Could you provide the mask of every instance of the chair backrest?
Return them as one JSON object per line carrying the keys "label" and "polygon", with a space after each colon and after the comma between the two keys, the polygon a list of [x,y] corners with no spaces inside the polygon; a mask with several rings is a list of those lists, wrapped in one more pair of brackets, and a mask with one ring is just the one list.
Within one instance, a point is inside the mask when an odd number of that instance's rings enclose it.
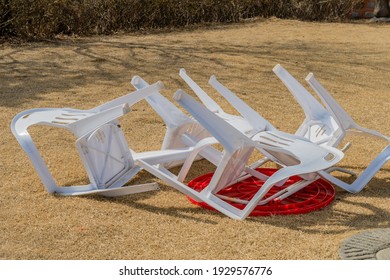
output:
{"label": "chair backrest", "polygon": [[[329,126],[332,137],[326,140],[323,144],[336,147],[345,137],[347,132],[358,133],[363,133],[389,141],[390,141],[390,137],[383,135],[376,131],[359,126],[352,118],[337,102],[315,78],[313,74],[309,73],[306,80],[313,89],[324,104],[327,110],[325,114],[322,108],[312,106],[324,114],[318,117],[318,122],[326,124],[334,124],[334,126]],[[350,192],[355,193],[361,191],[364,187],[372,178],[380,168],[390,160],[390,144],[378,155],[375,158],[351,184],[342,181],[330,174],[331,170],[338,170],[350,174],[354,173],[342,168],[332,168],[326,171],[320,171],[321,176],[336,185]],[[288,76],[284,75],[281,79],[288,85],[290,90],[295,96],[300,97],[305,96],[305,99],[301,99],[302,107],[305,108],[319,102],[313,98],[309,97],[309,93],[300,85],[296,86],[298,82],[294,83],[293,78]],[[278,65],[275,72],[283,72],[283,69]],[[348,143],[343,150],[349,147],[350,143]],[[296,85],[294,87],[290,85]],[[310,108],[305,110],[311,110]]]}
{"label": "chair backrest", "polygon": [[310,140],[310,141],[321,145],[336,146],[340,143],[345,136],[336,118],[331,113],[326,110],[324,106],[307,91],[288,71],[278,64],[273,69],[273,71],[292,94],[303,110],[305,114],[305,119],[298,129],[296,134],[304,137]]}

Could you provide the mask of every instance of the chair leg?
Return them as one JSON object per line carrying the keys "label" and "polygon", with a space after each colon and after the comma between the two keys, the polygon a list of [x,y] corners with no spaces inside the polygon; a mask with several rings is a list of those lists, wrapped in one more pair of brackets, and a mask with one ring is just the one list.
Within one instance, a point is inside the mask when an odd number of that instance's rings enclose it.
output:
{"label": "chair leg", "polygon": [[162,180],[177,190],[190,197],[198,201],[203,201],[220,212],[231,218],[239,220],[243,219],[241,214],[241,210],[233,206],[212,194],[212,193],[206,191],[198,192],[196,191],[174,178],[172,178],[168,175],[159,171],[159,170],[152,165],[142,160],[136,160],[136,164],[141,166],[147,171],[154,175],[158,178]]}
{"label": "chair leg", "polygon": [[319,174],[324,178],[334,184],[352,193],[357,193],[361,191],[365,186],[375,175],[380,169],[384,165],[390,160],[390,145],[388,145],[370,164],[352,184],[348,184],[336,178],[330,174],[325,171],[320,171]]}
{"label": "chair leg", "polygon": [[337,171],[348,174],[352,176],[356,176],[357,174],[354,172],[350,170],[344,168],[338,167],[331,167],[326,170],[327,173],[330,173],[334,171]]}
{"label": "chair leg", "polygon": [[119,188],[113,189],[109,189],[99,192],[100,195],[108,197],[114,197],[132,194],[141,193],[151,191],[159,190],[159,187],[157,183],[153,182],[153,183],[140,184],[138,185],[126,186]]}
{"label": "chair leg", "polygon": [[269,178],[257,192],[242,211],[242,219],[244,219],[251,213],[261,200],[275,184],[288,178],[294,175],[299,175],[302,170],[301,165],[293,165],[295,166],[290,166],[280,169],[271,176]]}
{"label": "chair leg", "polygon": [[134,185],[114,188],[104,189],[98,189],[92,190],[88,189],[84,191],[81,189],[85,186],[64,187],[60,187],[56,193],[65,196],[77,196],[92,195],[96,194],[101,195],[107,197],[114,197],[151,191],[158,190],[159,188],[158,183],[148,183],[144,184]]}

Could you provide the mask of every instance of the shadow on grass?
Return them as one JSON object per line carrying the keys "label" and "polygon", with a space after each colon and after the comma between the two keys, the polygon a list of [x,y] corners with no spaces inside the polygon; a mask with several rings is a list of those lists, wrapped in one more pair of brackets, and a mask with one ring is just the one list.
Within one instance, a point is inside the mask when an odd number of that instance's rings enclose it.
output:
{"label": "shadow on grass", "polygon": [[[36,43],[3,51],[0,55],[0,74],[1,93],[0,106],[13,107],[32,100],[43,99],[42,95],[57,91],[66,92],[76,87],[80,87],[91,84],[106,84],[110,85],[130,80],[130,75],[138,74],[147,76],[147,80],[152,79],[179,82],[179,77],[172,78],[171,72],[177,73],[181,67],[190,67],[192,63],[205,65],[193,73],[197,75],[206,75],[202,72],[205,67],[212,69],[226,69],[228,73],[224,78],[236,81],[244,77],[237,73],[246,73],[250,76],[256,77],[258,72],[265,71],[271,76],[271,68],[264,69],[264,65],[259,65],[259,59],[267,59],[275,64],[285,60],[288,66],[292,50],[297,61],[307,61],[306,65],[297,67],[307,69],[319,61],[306,59],[309,54],[311,58],[316,58],[316,53],[321,52],[322,56],[318,60],[328,53],[328,64],[346,65],[350,67],[352,62],[356,66],[368,67],[361,62],[353,60],[356,54],[350,47],[347,53],[343,44],[324,45],[315,45],[298,42],[279,43],[275,42],[248,46],[234,43],[206,42],[197,42],[171,38],[167,39],[157,37],[153,43],[149,43],[139,36],[124,37],[129,42],[117,41],[108,36],[101,39],[59,40],[48,43]],[[331,67],[326,67],[330,73],[321,72],[327,77],[335,75]],[[239,57],[246,60],[247,64],[233,62]],[[358,83],[359,79],[352,79],[346,83]],[[345,56],[333,55],[342,52]],[[337,71],[347,71],[345,68]],[[262,82],[256,78],[255,82]]]}
{"label": "shadow on grass", "polygon": [[372,203],[365,202],[366,199],[370,200],[371,198],[378,199],[378,198],[389,199],[390,197],[389,179],[383,179],[373,178],[370,182],[369,186],[366,186],[360,193],[354,194],[349,193],[336,187],[337,191],[334,201],[323,209],[305,214],[290,216],[274,216],[268,220],[267,217],[260,217],[251,219],[251,222],[259,222],[282,228],[286,228],[298,231],[315,234],[336,234],[343,233],[355,230],[363,230],[375,228],[386,228],[390,227],[390,220],[389,222],[390,211],[384,208],[379,207]]}
{"label": "shadow on grass", "polygon": [[168,67],[177,73],[183,61],[195,59],[201,62],[208,63],[213,62],[218,64],[217,60],[204,56],[207,52],[206,50],[191,48],[183,48],[176,44],[155,44],[106,42],[84,41],[76,43],[69,42],[48,44],[37,43],[27,47],[19,48],[0,54],[0,74],[1,93],[0,106],[15,107],[30,101],[44,99],[43,95],[53,92],[66,92],[72,89],[90,84],[104,84],[108,85],[130,81],[132,75],[138,74],[146,75],[148,79],[172,80],[166,70]]}
{"label": "shadow on grass", "polygon": [[[125,197],[111,198],[107,198],[99,196],[88,196],[87,198],[102,202],[107,201],[124,205],[133,208],[148,212],[154,215],[164,215],[176,218],[189,220],[197,223],[216,224],[218,223],[211,219],[199,217],[199,215],[205,214],[213,216],[223,216],[219,213],[214,211],[209,211],[205,212],[205,210],[201,208],[190,207],[190,202],[189,202],[189,207],[161,207],[141,202],[157,194],[155,190],[151,192],[129,195]],[[174,192],[173,189],[164,190],[162,191]],[[185,199],[184,194],[182,199]]]}
{"label": "shadow on grass", "polygon": [[[277,227],[286,228],[313,234],[335,234],[347,232],[353,230],[362,230],[374,228],[386,228],[390,226],[389,218],[390,214],[388,210],[378,207],[370,203],[355,201],[354,200],[364,200],[364,198],[390,198],[390,188],[388,188],[388,179],[384,179],[372,178],[370,185],[365,187],[362,192],[355,194],[351,194],[336,187],[337,191],[335,201],[323,209],[309,213],[289,216],[282,215],[278,216],[256,217],[250,217],[241,223],[250,223],[271,225]],[[177,218],[190,220],[198,223],[219,224],[214,220],[217,216],[223,219],[231,219],[216,211],[207,210],[200,207],[161,207],[141,202],[154,194],[154,192],[142,194],[132,195],[126,197],[114,198],[109,198],[110,202],[118,203],[149,212],[152,214],[161,215],[161,214]],[[170,187],[163,186],[163,192],[178,192]],[[91,197],[93,199],[105,201],[108,198],[96,197]],[[210,219],[204,218],[200,218],[199,215],[210,215]],[[149,173],[149,179],[154,178]]]}
{"label": "shadow on grass", "polygon": [[[261,219],[261,222],[270,225],[283,228],[286,228],[307,233],[316,234],[338,234],[358,230],[358,231],[376,228],[386,228],[390,227],[389,217],[390,212],[369,203],[358,202],[354,202],[342,198],[335,200],[337,201],[327,206],[329,208],[307,214],[300,215],[299,217],[275,217],[272,219]],[[370,214],[355,212],[352,210],[345,210],[333,209],[336,203],[342,203],[354,209],[359,208],[370,212]],[[257,220],[253,220],[253,222],[260,222],[258,218]],[[286,222],[282,220],[286,218]]]}
{"label": "shadow on grass", "polygon": [[[108,198],[96,195],[91,196],[87,196],[87,198],[99,201],[109,201],[112,203],[116,203],[128,206],[129,207],[139,209],[155,215],[164,215],[182,219],[185,219],[199,223],[216,224],[218,223],[211,219],[200,217],[202,214],[214,216],[224,216],[216,211],[208,211],[202,208],[195,207],[191,207],[192,204],[188,201],[189,207],[161,207],[143,202],[143,201],[156,195],[156,191],[152,191],[150,192],[141,193],[115,198]],[[148,183],[156,179],[154,176],[146,172],[142,172],[142,175],[139,176],[134,180],[125,185],[139,184]],[[189,178],[193,178],[197,173],[199,177],[199,172],[193,172],[200,169],[196,166],[203,165],[202,170],[209,172],[212,168],[211,164],[203,162],[196,162],[193,169],[189,173]],[[180,193],[171,187],[165,186],[161,186],[160,191],[174,194]],[[180,168],[176,167],[171,170],[176,175],[180,169]],[[188,200],[183,193],[179,199]]]}

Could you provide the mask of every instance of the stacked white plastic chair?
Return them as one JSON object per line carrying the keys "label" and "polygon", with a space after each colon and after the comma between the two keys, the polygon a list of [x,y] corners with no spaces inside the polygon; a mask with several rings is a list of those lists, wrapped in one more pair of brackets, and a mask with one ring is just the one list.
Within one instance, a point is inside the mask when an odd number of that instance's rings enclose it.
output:
{"label": "stacked white plastic chair", "polygon": [[[342,159],[343,153],[331,147],[322,147],[310,142],[306,139],[272,129],[270,130],[264,129],[253,132],[250,136],[236,128],[224,119],[201,105],[183,91],[179,90],[174,97],[193,117],[215,137],[224,148],[223,156],[208,186],[197,195],[200,199],[230,217],[237,219],[245,219],[257,205],[266,203],[272,200],[283,199],[319,178],[317,171],[325,170]],[[256,148],[268,158],[276,162],[283,167],[266,179],[263,185],[257,192],[250,201],[239,201],[246,205],[243,209],[236,208],[221,198],[217,194],[220,190],[236,182],[240,179],[243,173],[249,173],[263,181],[264,175],[247,167],[248,160]],[[263,199],[272,187],[294,175],[300,175],[302,180],[270,197]],[[248,116],[253,123],[249,123],[254,127],[266,127],[265,123],[261,123],[262,116],[259,120],[249,108],[241,107],[244,118]],[[159,177],[171,184],[180,184],[169,178]]]}
{"label": "stacked white plastic chair", "polygon": [[[306,116],[295,135],[303,137],[318,145],[325,147],[338,147],[344,139],[347,133],[362,133],[389,141],[390,138],[376,131],[359,126],[353,120],[314,77],[311,72],[306,79],[319,96],[324,103],[325,107],[320,103],[293,77],[281,66],[277,65],[273,70],[294,96],[303,109]],[[361,191],[364,187],[373,177],[379,169],[389,161],[390,157],[390,144],[383,149],[383,150],[369,165],[352,184],[348,184],[330,174],[335,170],[353,175],[357,175],[353,172],[341,167],[333,166],[325,170],[318,172],[323,178],[348,191],[354,193]],[[239,125],[235,125],[234,118],[220,110],[213,110],[217,105],[213,105],[213,100],[188,76],[184,70],[180,70],[180,75],[208,108],[243,132],[247,131],[247,129],[240,129],[244,126]],[[254,115],[252,110],[241,100],[234,96],[232,92],[221,84],[212,75],[209,82],[220,94],[224,96],[235,109],[239,111],[246,121],[250,120]],[[259,166],[267,160],[261,160],[251,165],[252,168]],[[344,152],[350,147],[351,143],[347,143],[340,151]],[[252,116],[244,115],[245,110],[252,112]],[[272,128],[269,122],[267,127]]]}
{"label": "stacked white plastic chair", "polygon": [[[287,134],[276,130],[272,125],[239,99],[232,93],[225,93],[225,97],[237,107],[242,116],[236,116],[225,113],[205,92],[201,92],[201,98],[213,111],[204,108],[194,100],[180,90],[175,96],[176,100],[204,127],[221,143],[224,148],[221,160],[208,187],[199,192],[193,190],[183,183],[180,178],[166,172],[159,172],[156,165],[150,164],[140,159],[137,164],[175,188],[189,195],[196,200],[205,202],[216,209],[230,217],[237,219],[245,219],[257,205],[267,203],[272,200],[283,199],[311,183],[318,178],[317,171],[333,166],[342,158],[343,154],[334,148],[322,148],[301,137]],[[225,197],[221,197],[217,194],[220,190],[245,178],[246,176],[254,176],[266,182],[258,193],[249,201],[235,201],[245,205],[245,209],[238,209],[227,202]],[[249,157],[255,149],[261,150],[265,156],[286,167],[269,177],[259,172],[247,165]],[[267,198],[263,198],[273,186],[283,182],[291,176],[300,174],[304,177],[301,181]],[[200,149],[193,151],[182,167],[185,171],[186,166],[190,166]],[[182,69],[179,74],[194,88],[198,87]],[[214,85],[223,87],[213,76],[212,80]],[[200,92],[199,86],[196,91]]]}
{"label": "stacked white plastic chair", "polygon": [[[365,128],[358,125],[352,118],[336,101],[321,84],[317,81],[311,72],[305,79],[323,102],[325,107],[314,98],[297,80],[280,65],[276,65],[273,70],[293,95],[305,112],[306,118],[296,133],[303,136],[320,145],[338,147],[345,138],[348,133],[356,133],[369,135],[390,142],[390,138],[374,130]],[[357,175],[352,172],[343,168],[333,167],[325,171],[320,172],[321,176],[336,185],[352,193],[360,192],[375,175],[380,169],[384,165],[390,160],[390,145],[387,145],[354,181],[350,185],[331,175],[332,171],[336,170],[351,174],[352,175]],[[341,150],[346,151],[352,143],[349,143]]]}

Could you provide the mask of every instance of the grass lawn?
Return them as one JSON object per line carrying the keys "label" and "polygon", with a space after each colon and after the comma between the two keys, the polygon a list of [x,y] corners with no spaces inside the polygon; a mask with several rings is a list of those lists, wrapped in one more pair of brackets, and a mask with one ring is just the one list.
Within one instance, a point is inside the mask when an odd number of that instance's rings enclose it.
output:
{"label": "grass lawn", "polygon": [[[315,23],[272,19],[238,24],[151,34],[137,34],[82,38],[67,38],[56,41],[0,45],[0,222],[0,259],[339,259],[338,249],[344,239],[363,230],[390,227],[390,168],[387,164],[359,194],[350,194],[338,188],[335,201],[322,210],[303,215],[248,218],[244,221],[236,221],[220,214],[199,208],[189,203],[184,195],[159,181],[161,187],[160,191],[109,199],[96,196],[86,197],[61,197],[47,194],[29,160],[12,135],[9,126],[13,117],[22,110],[40,107],[70,107],[86,109],[96,106],[133,90],[129,82],[133,75],[139,75],[149,82],[163,81],[166,87],[162,93],[171,100],[174,92],[179,88],[193,94],[177,74],[181,67],[229,112],[234,112],[212,89],[207,82],[210,75],[214,74],[228,87],[278,128],[293,134],[304,118],[304,114],[289,92],[272,72],[272,67],[279,62],[305,85],[304,77],[311,71],[358,123],[389,136],[390,27],[384,24]],[[59,184],[69,185],[87,183],[87,178],[74,147],[74,137],[63,131],[46,127],[31,128],[31,133]],[[165,129],[162,122],[144,100],[134,106],[132,112],[120,120],[131,148],[137,151],[160,149]],[[372,138],[354,137],[354,143],[339,166],[360,172],[387,143]],[[211,165],[201,161],[192,170],[190,176],[195,177],[211,170]],[[143,172],[134,182],[149,182],[155,178]]]}

